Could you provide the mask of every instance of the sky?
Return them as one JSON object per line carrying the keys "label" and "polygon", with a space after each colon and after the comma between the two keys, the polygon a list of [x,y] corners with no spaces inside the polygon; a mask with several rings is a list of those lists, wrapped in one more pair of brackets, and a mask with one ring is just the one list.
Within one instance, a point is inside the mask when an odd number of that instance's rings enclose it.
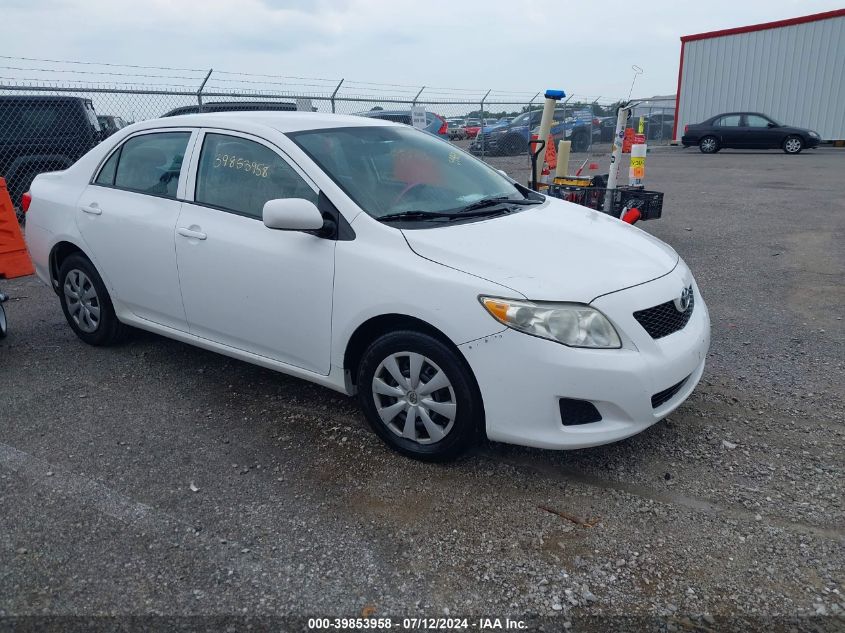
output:
{"label": "sky", "polygon": [[[493,88],[502,99],[506,93],[530,94],[555,87],[574,94],[612,100],[627,96],[634,76],[632,63],[645,71],[637,77],[633,97],[675,93],[681,35],[764,22],[842,8],[845,0],[684,0],[541,2],[483,0],[3,0],[4,32],[0,50],[0,77],[49,78],[55,64],[9,60],[8,56],[199,69],[278,76],[259,81],[310,85],[323,93],[332,83],[280,77],[346,79],[346,90],[412,94],[424,84],[428,95],[477,95]],[[146,72],[112,68],[113,75],[85,75],[103,67],[60,66],[83,71],[63,77],[122,80],[121,72]],[[179,72],[167,81],[173,84],[193,84],[202,72]],[[215,75],[218,86],[233,85],[234,75]],[[394,89],[365,83],[399,84]]]}

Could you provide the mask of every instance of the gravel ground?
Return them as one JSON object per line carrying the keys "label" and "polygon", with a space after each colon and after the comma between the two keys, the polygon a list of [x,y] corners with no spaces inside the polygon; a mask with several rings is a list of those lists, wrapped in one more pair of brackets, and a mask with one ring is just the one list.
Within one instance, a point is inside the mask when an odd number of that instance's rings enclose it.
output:
{"label": "gravel ground", "polygon": [[[702,385],[674,415],[638,436],[610,446],[563,453],[487,444],[456,463],[443,466],[415,463],[390,452],[374,438],[352,400],[307,383],[142,332],[116,348],[94,349],[79,342],[64,322],[56,296],[33,277],[2,282],[12,332],[0,345],[0,616],[105,615],[358,616],[364,609],[379,616],[517,617],[549,630],[622,630],[826,630],[844,628],[845,519],[843,274],[845,270],[845,150],[822,149],[791,157],[778,152],[725,151],[711,157],[678,148],[659,148],[648,157],[647,182],[667,194],[663,219],[641,226],[676,247],[696,274],[713,319],[713,343]],[[522,181],[527,174],[524,157],[493,160]]]}

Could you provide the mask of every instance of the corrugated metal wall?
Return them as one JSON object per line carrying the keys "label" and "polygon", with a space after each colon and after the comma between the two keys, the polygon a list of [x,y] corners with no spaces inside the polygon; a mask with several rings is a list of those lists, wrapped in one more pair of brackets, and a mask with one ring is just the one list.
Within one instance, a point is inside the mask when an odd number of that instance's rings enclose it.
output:
{"label": "corrugated metal wall", "polygon": [[722,112],[737,111],[757,111],[765,113],[782,123],[816,130],[824,140],[845,139],[845,17],[836,17],[819,21],[759,31],[685,42],[678,116],[677,137],[682,136],[684,125],[698,122]]}

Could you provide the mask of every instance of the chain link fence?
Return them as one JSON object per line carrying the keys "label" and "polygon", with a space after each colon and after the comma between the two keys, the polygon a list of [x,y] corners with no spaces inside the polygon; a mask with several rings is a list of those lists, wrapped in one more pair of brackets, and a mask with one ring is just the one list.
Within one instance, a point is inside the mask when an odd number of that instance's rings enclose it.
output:
{"label": "chain link fence", "polygon": [[[227,110],[303,110],[374,117],[411,125],[416,114],[417,125],[459,146],[523,182],[528,180],[530,138],[539,126],[542,109],[542,94],[461,88],[447,88],[275,75],[245,74],[210,70],[49,60],[0,56],[0,176],[5,177],[15,205],[38,173],[66,168],[99,142],[130,123],[167,116]],[[616,99],[572,95],[557,105],[552,133],[555,141],[570,140],[573,153],[588,156],[609,152],[616,120]],[[649,105],[634,112],[633,127],[642,115],[648,143],[669,143],[675,109]]]}

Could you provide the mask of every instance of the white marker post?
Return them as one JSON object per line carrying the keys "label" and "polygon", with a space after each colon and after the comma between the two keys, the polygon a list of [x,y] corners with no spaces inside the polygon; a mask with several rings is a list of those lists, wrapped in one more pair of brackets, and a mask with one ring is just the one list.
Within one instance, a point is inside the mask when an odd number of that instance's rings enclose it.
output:
{"label": "white marker post", "polygon": [[618,111],[617,121],[611,153],[607,185],[607,193],[604,200],[604,211],[609,214],[612,209],[613,197],[611,190],[616,190],[618,179],[619,163],[621,162],[622,148],[624,133],[629,113],[629,109],[621,105]]}
{"label": "white marker post", "polygon": [[[566,96],[564,90],[547,90],[544,95],[545,99],[538,136],[538,141],[544,141],[548,142],[548,136],[550,132],[554,118],[555,107],[558,101]],[[536,171],[532,176],[532,181],[539,181],[539,176],[542,172],[545,161],[545,153],[543,150],[537,160]],[[531,133],[529,128],[529,144]]]}
{"label": "white marker post", "polygon": [[645,167],[647,151],[647,144],[633,144],[631,150],[629,172],[629,186],[641,187],[644,183]]}

